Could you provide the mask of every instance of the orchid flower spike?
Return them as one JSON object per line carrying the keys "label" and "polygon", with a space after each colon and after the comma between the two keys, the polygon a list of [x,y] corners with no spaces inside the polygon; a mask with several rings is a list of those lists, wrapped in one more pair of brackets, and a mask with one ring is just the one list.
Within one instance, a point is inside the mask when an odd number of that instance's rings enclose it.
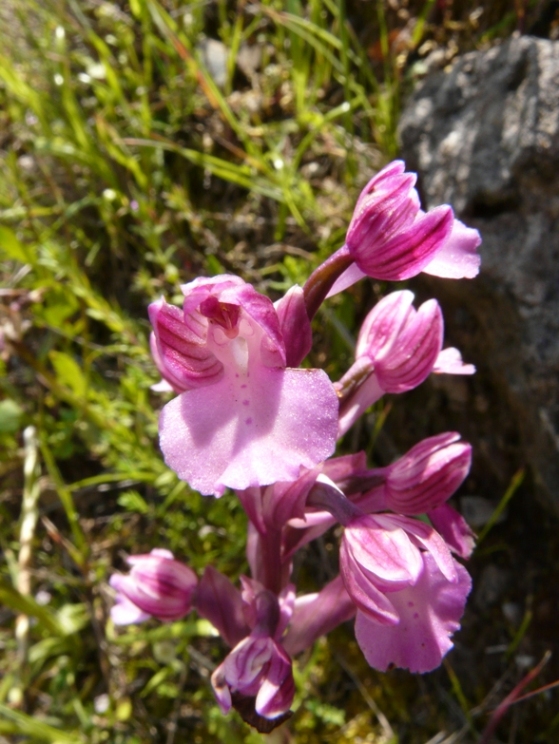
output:
{"label": "orchid flower spike", "polygon": [[[296,479],[302,468],[311,468],[333,453],[336,438],[338,405],[336,392],[324,371],[286,368],[286,348],[282,331],[283,326],[291,341],[294,325],[285,317],[294,306],[300,314],[302,300],[292,296],[287,308],[281,305],[279,315],[270,300],[237,277],[225,275],[210,279],[200,278],[182,287],[185,298],[182,312],[161,300],[150,305],[149,314],[154,330],[152,344],[160,371],[179,395],[163,408],[160,418],[160,444],[167,464],[193,488],[206,495],[221,495],[226,487],[240,489]],[[305,351],[301,348],[291,352],[296,357]]]}

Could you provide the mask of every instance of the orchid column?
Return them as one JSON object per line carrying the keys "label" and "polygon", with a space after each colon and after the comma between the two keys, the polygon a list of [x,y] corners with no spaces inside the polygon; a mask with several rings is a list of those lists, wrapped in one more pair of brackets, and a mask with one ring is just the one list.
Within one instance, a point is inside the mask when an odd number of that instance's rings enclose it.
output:
{"label": "orchid column", "polygon": [[[210,621],[231,649],[210,680],[223,713],[233,707],[259,731],[269,731],[288,717],[295,692],[291,659],[342,622],[356,616],[355,635],[369,664],[380,670],[398,666],[425,673],[439,665],[459,624],[472,582],[458,559],[470,557],[474,536],[460,515],[446,502],[464,480],[470,468],[471,448],[452,432],[425,439],[388,467],[370,468],[363,452],[333,457],[337,442],[367,408],[386,394],[401,394],[421,384],[430,373],[473,374],[456,349],[443,349],[443,318],[437,302],[432,299],[415,310],[411,291],[389,293],[369,312],[359,334],[354,365],[334,384],[322,370],[298,367],[312,347],[311,321],[323,300],[366,276],[397,282],[423,271],[447,278],[471,278],[477,274],[479,235],[455,219],[448,205],[423,213],[414,187],[415,179],[398,160],[375,176],[360,195],[344,245],[313,273],[303,288],[293,287],[275,304],[241,279],[230,275],[197,279],[181,287],[185,299],[181,310],[162,299],[150,306],[152,354],[164,381],[156,387],[178,394],[160,412],[160,444],[166,463],[190,486],[205,495],[219,497],[230,488],[248,515],[247,560],[251,575],[241,577],[241,589],[209,565],[201,578],[165,550],[130,558],[131,574],[110,579],[118,597],[112,613],[114,623],[138,622],[151,617],[170,622],[193,610]],[[342,527],[339,575],[312,595],[298,595],[292,574],[293,556],[335,524]]]}

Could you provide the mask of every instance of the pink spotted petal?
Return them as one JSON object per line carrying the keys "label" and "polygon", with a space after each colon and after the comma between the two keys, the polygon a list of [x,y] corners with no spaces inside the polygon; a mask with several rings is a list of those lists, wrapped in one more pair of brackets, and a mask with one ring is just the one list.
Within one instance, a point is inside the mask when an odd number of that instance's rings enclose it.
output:
{"label": "pink spotted petal", "polygon": [[262,365],[254,366],[245,390],[233,374],[226,376],[216,384],[184,393],[167,404],[162,410],[160,420],[160,444],[167,464],[194,488],[206,495],[221,495],[226,487],[242,490],[249,487],[297,479],[301,467],[311,468],[332,454],[336,441],[338,400],[333,387],[325,373],[320,370],[268,368]]}
{"label": "pink spotted petal", "polygon": [[357,615],[355,627],[356,639],[369,664],[380,671],[385,671],[392,666],[406,668],[413,672],[425,673],[439,666],[444,656],[452,647],[451,635],[460,627],[459,622],[464,610],[466,600],[471,588],[471,578],[461,565],[457,564],[456,569],[458,577],[456,582],[450,584],[438,569],[432,557],[424,553],[424,568],[418,582],[413,586],[391,594],[390,599],[398,614],[399,623],[391,626],[378,624],[361,612]]}

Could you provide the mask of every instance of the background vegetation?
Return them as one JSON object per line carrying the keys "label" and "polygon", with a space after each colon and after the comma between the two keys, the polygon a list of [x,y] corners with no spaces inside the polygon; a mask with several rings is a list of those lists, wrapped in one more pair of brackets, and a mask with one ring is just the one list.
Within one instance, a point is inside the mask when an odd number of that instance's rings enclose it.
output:
{"label": "background vegetation", "polygon": [[[264,740],[234,716],[223,718],[213,700],[208,677],[225,650],[208,625],[193,618],[166,626],[151,624],[116,631],[108,619],[111,598],[106,579],[127,555],[164,545],[199,571],[209,561],[234,578],[244,571],[245,517],[234,499],[203,500],[164,466],[157,447],[157,412],[165,400],[149,390],[158,377],[149,355],[146,304],[161,295],[178,301],[178,285],[200,274],[235,272],[275,298],[294,282],[302,283],[315,265],[341,244],[359,187],[397,152],[396,130],[402,97],[431,64],[445,65],[460,51],[483,46],[538,21],[541,3],[391,2],[321,0],[182,2],[178,0],[5,0],[0,9],[0,559],[0,742],[98,743],[255,742]],[[518,660],[533,619],[530,602],[518,621],[471,608],[455,652],[440,671],[423,679],[399,672],[381,675],[367,668],[348,628],[342,628],[297,663],[295,716],[273,740],[305,742],[450,742],[476,740],[496,705],[540,658]],[[358,286],[350,297],[333,302],[319,317],[313,363],[338,378],[349,360],[357,321],[385,287]],[[540,695],[516,707],[498,731],[510,741],[555,741],[559,727],[550,699]],[[299,574],[302,586],[328,578],[334,570],[331,536],[309,552]],[[375,445],[391,403],[376,408],[358,440],[379,461]],[[478,572],[497,554],[509,554],[508,535],[497,530],[498,537],[478,556]],[[490,667],[483,666],[488,643],[501,644]],[[542,517],[540,538],[555,529]],[[504,496],[508,501],[521,481],[518,476]]]}

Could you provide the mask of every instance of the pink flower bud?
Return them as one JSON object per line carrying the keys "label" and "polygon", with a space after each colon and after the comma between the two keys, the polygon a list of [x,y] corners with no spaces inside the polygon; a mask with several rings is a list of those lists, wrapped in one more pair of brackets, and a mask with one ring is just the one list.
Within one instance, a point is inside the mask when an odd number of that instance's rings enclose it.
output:
{"label": "pink flower bud", "polygon": [[394,161],[371,179],[360,194],[347,233],[346,242],[353,255],[371,259],[377,245],[381,244],[411,223],[419,210],[419,201],[414,186],[416,179],[415,173],[404,173],[405,167],[403,161]]}
{"label": "pink flower bud", "polygon": [[442,345],[443,329],[442,313],[436,300],[427,301],[416,311],[412,304],[414,296],[409,290],[392,293],[383,298],[366,317],[359,334],[356,350],[356,358],[365,357],[372,362],[375,375],[381,388],[387,392],[400,393],[415,387],[425,380],[432,370]]}
{"label": "pink flower bud", "polygon": [[142,621],[152,616],[164,621],[173,621],[182,618],[192,609],[192,597],[197,585],[197,575],[187,566],[174,559],[171,552],[163,549],[155,549],[149,554],[128,557],[127,561],[132,567],[128,575],[113,574],[110,579],[110,585],[117,591],[116,602],[111,611],[111,616],[116,625]]}
{"label": "pink flower bud", "polygon": [[450,432],[428,438],[413,447],[399,460],[387,468],[387,473],[384,493],[387,506],[394,511],[403,514],[421,514],[436,508],[445,502],[456,490],[464,480],[469,471],[471,463],[471,446],[467,443],[459,441],[460,437],[457,433]]}
{"label": "pink flower bud", "polygon": [[[401,161],[394,161],[376,175],[365,187],[359,198],[347,233],[346,244],[359,270],[365,275],[391,281],[406,279],[425,271],[434,275],[452,278],[473,277],[478,273],[479,259],[476,250],[481,241],[478,233],[454,219],[452,209],[447,205],[438,206],[426,214],[420,209],[418,196],[414,186],[416,178],[415,174],[405,173],[405,164]],[[352,274],[352,281],[359,277]],[[343,279],[336,290],[343,286]]]}

